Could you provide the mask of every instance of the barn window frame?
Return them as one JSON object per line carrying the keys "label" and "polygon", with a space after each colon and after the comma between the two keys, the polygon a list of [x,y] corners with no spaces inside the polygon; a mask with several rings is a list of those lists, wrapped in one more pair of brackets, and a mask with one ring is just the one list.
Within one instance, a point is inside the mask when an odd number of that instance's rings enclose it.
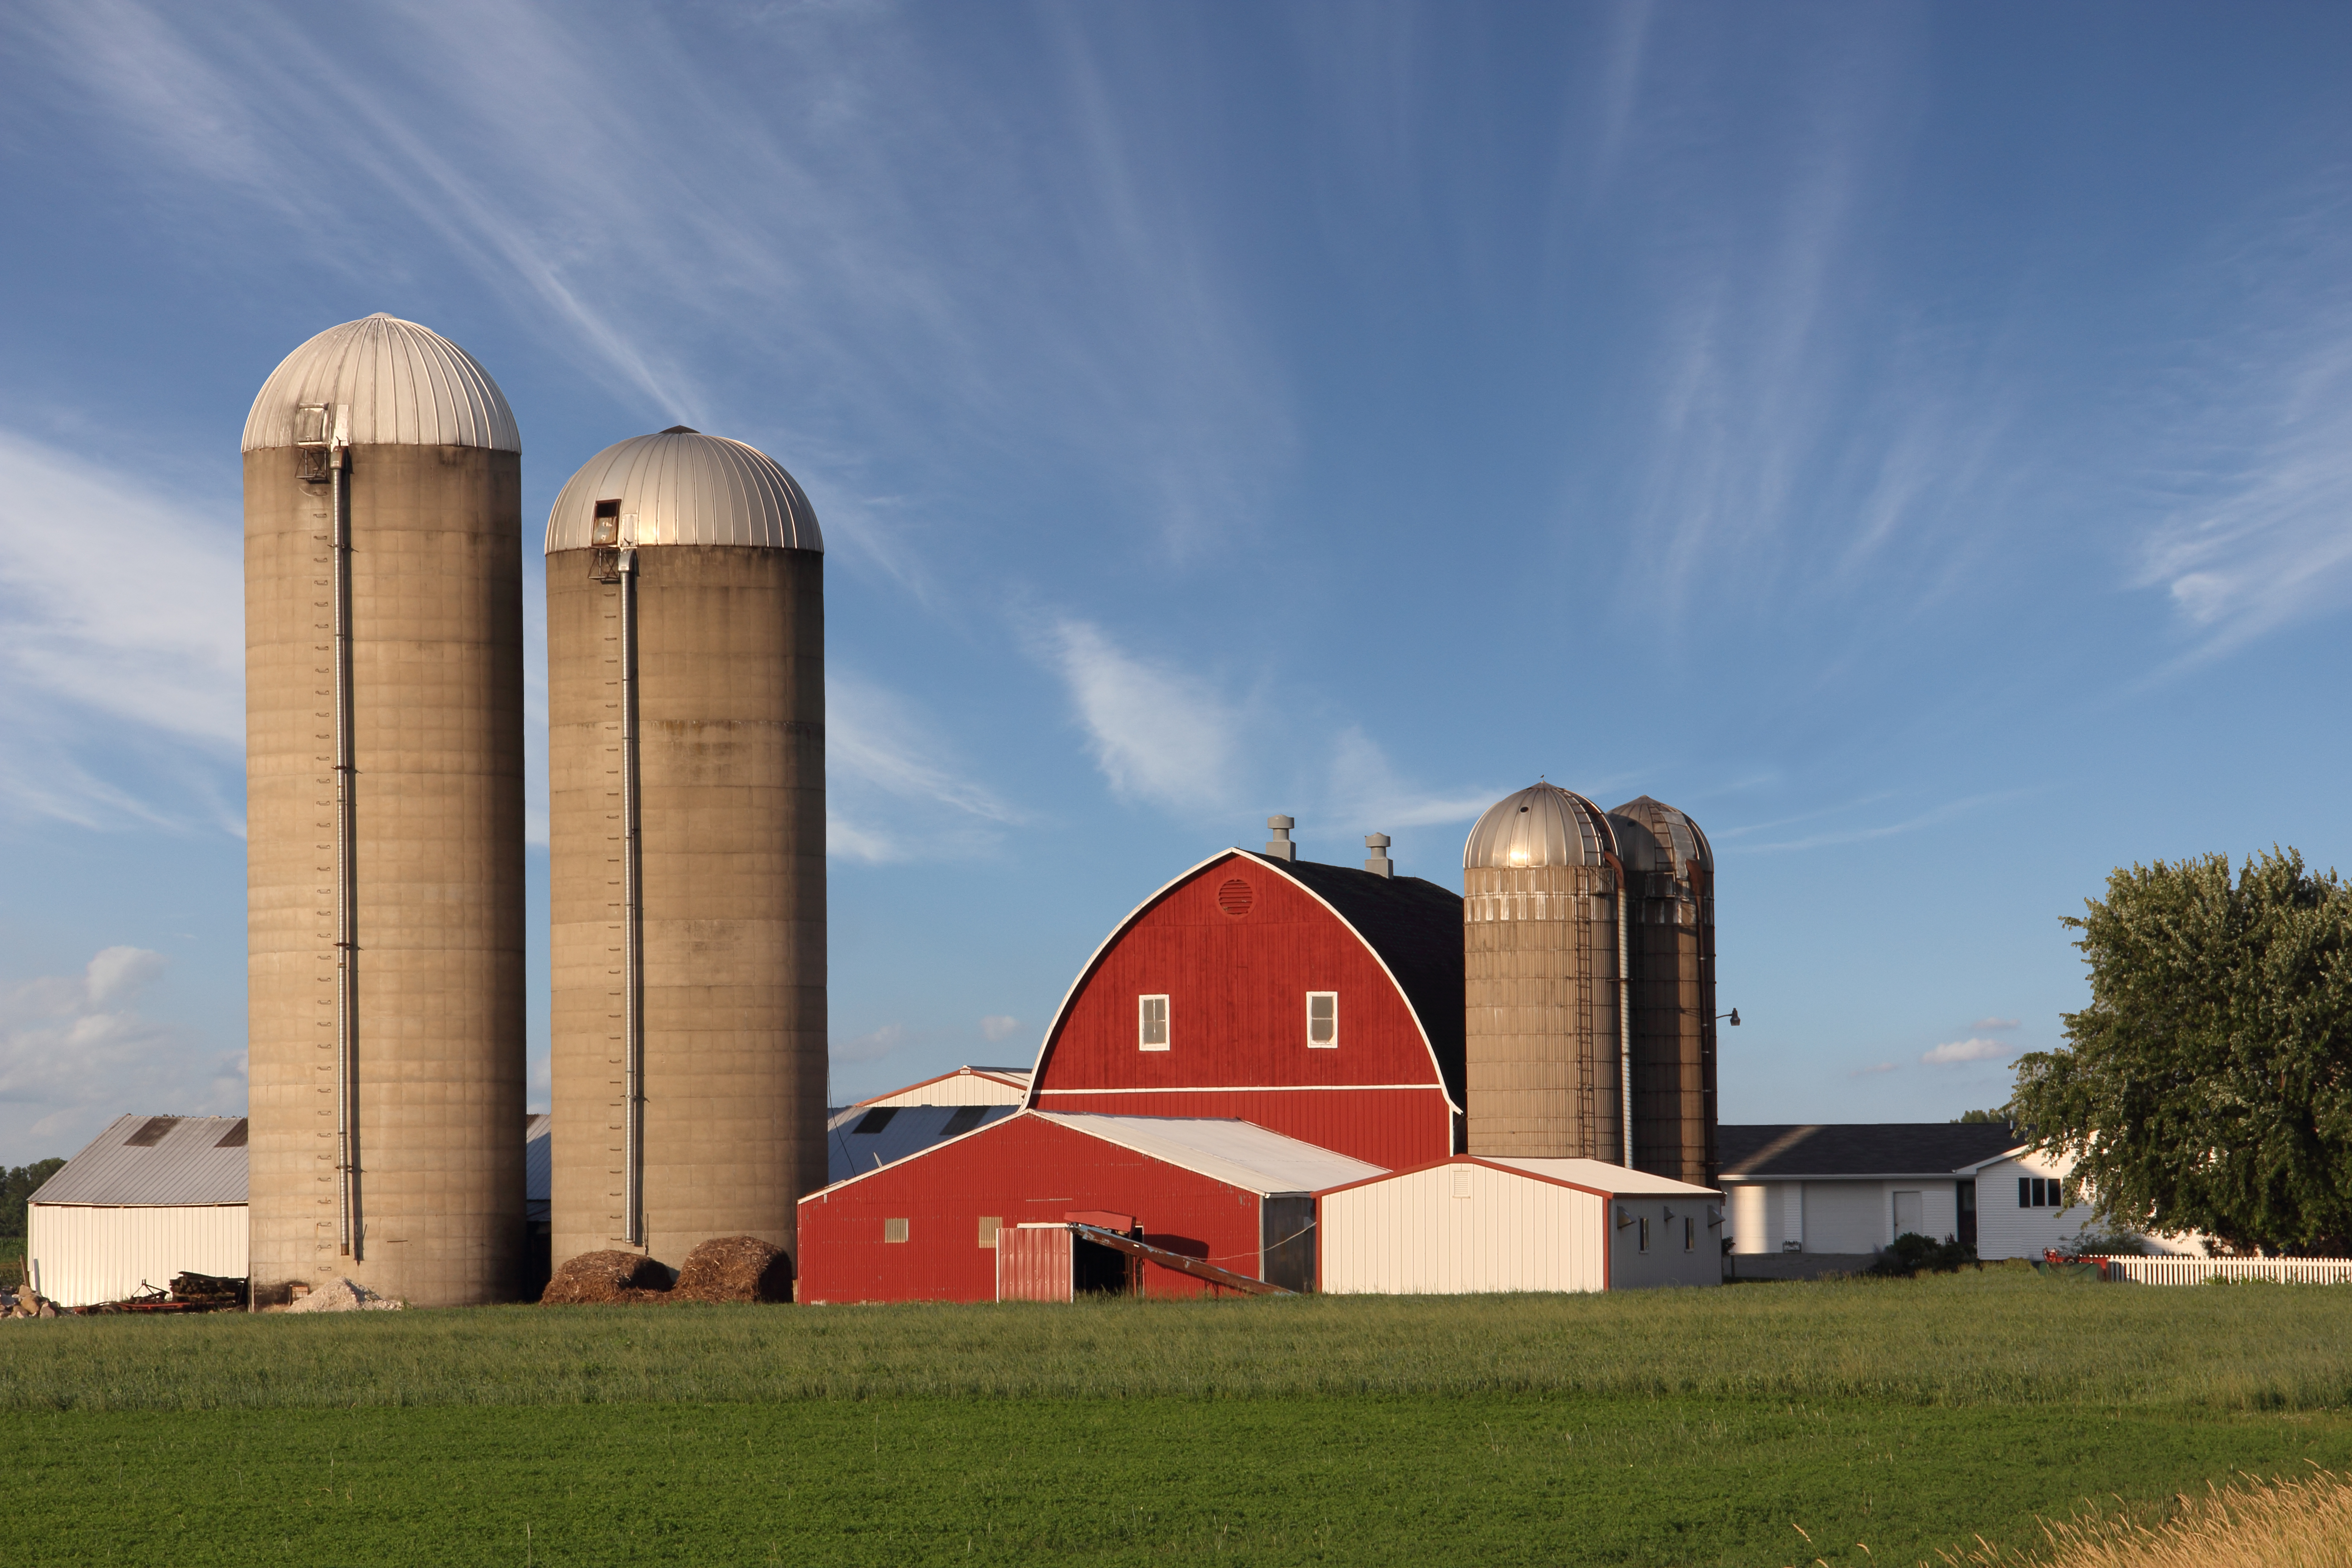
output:
{"label": "barn window frame", "polygon": [[[1309,1048],[1338,1049],[1339,1042],[1339,994],[1336,990],[1306,992],[1307,1044]],[[1317,1039],[1317,1005],[1318,1002],[1328,1002],[1328,1016],[1323,1022],[1328,1024],[1328,1038]]]}
{"label": "barn window frame", "polygon": [[1170,997],[1168,994],[1144,994],[1138,997],[1138,1047],[1139,1051],[1168,1051],[1171,1047]]}
{"label": "barn window frame", "polygon": [[883,1241],[887,1244],[905,1244],[908,1241],[909,1221],[908,1217],[886,1217],[883,1222]]}

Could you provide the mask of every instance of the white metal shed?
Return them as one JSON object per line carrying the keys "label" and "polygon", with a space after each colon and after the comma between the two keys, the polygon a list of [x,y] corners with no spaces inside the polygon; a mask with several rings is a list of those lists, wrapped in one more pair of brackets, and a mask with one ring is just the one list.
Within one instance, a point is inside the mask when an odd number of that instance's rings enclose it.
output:
{"label": "white metal shed", "polygon": [[1591,1160],[1460,1157],[1323,1190],[1318,1194],[1318,1287],[1329,1293],[1443,1294],[1517,1291],[1596,1291],[1673,1285],[1712,1286],[1721,1282],[1721,1194],[1712,1190]]}
{"label": "white metal shed", "polygon": [[27,1260],[33,1289],[67,1307],[125,1299],[145,1284],[163,1289],[180,1271],[241,1279],[249,1271],[246,1119],[241,1117],[121,1116],[38,1189],[29,1200]]}

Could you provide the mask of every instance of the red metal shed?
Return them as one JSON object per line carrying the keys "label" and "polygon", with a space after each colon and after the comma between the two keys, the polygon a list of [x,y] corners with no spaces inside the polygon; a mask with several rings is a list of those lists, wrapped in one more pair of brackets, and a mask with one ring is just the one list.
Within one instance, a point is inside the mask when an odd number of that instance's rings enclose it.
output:
{"label": "red metal shed", "polygon": [[1433,883],[1341,867],[1278,861],[1235,848],[1211,858],[1157,891],[1116,928],[1082,970],[1048,1030],[1026,1103],[1036,1110],[1148,1116],[1238,1118],[1388,1169],[1444,1158],[1455,1150],[1463,1078],[1463,954],[1461,898]]}
{"label": "red metal shed", "polygon": [[[1024,1112],[802,1198],[798,1210],[803,1257],[796,1297],[803,1301],[993,1300],[998,1295],[997,1247],[1001,1233],[1024,1223],[1131,1216],[1150,1245],[1296,1289],[1312,1286],[1314,1191],[1380,1173],[1377,1167],[1241,1121]],[[1140,1285],[1147,1295],[1193,1296],[1216,1288],[1178,1271],[1147,1264]]]}

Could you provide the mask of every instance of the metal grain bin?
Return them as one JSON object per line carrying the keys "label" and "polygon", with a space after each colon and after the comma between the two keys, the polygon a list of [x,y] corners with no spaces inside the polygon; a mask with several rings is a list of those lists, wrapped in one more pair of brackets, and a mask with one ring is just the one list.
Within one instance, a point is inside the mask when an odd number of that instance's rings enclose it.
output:
{"label": "metal grain bin", "polygon": [[[1633,881],[1628,902],[1631,955],[1635,1164],[1643,1171],[1703,1186],[1713,1184],[1717,1168],[1717,1055],[1714,869],[1710,845],[1697,825],[1678,809],[1643,795],[1611,813]],[[1635,845],[1647,850],[1647,863],[1637,875],[1633,869]]]}

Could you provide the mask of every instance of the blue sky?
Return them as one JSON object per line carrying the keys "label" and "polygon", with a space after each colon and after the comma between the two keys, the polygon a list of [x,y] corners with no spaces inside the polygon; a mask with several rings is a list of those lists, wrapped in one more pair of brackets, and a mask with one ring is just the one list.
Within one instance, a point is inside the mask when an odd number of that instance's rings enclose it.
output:
{"label": "blue sky", "polygon": [[[2322,5],[1734,5],[389,4],[363,9],[24,0],[0,16],[0,1162],[68,1152],[119,1111],[241,1109],[243,980],[238,433],[253,393],[280,356],[320,328],[381,309],[429,324],[475,353],[504,387],[523,429],[534,717],[541,711],[536,534],[563,479],[608,442],[681,421],[762,446],[803,481],[829,542],[834,1086],[851,1095],[971,1060],[1024,1062],[1074,972],[1113,922],[1172,873],[1291,813],[1307,857],[1351,863],[1384,830],[1403,871],[1459,888],[1459,845],[1481,805],[1543,773],[1612,805],[1644,791],[1690,810],[1719,848],[1727,1121],[1941,1119],[2004,1099],[2011,1058],[2052,1043],[2084,984],[2060,921],[2120,863],[2285,844],[2346,865],[2352,493],[2352,12]],[[534,1099],[545,1101],[544,850],[534,845]]]}

